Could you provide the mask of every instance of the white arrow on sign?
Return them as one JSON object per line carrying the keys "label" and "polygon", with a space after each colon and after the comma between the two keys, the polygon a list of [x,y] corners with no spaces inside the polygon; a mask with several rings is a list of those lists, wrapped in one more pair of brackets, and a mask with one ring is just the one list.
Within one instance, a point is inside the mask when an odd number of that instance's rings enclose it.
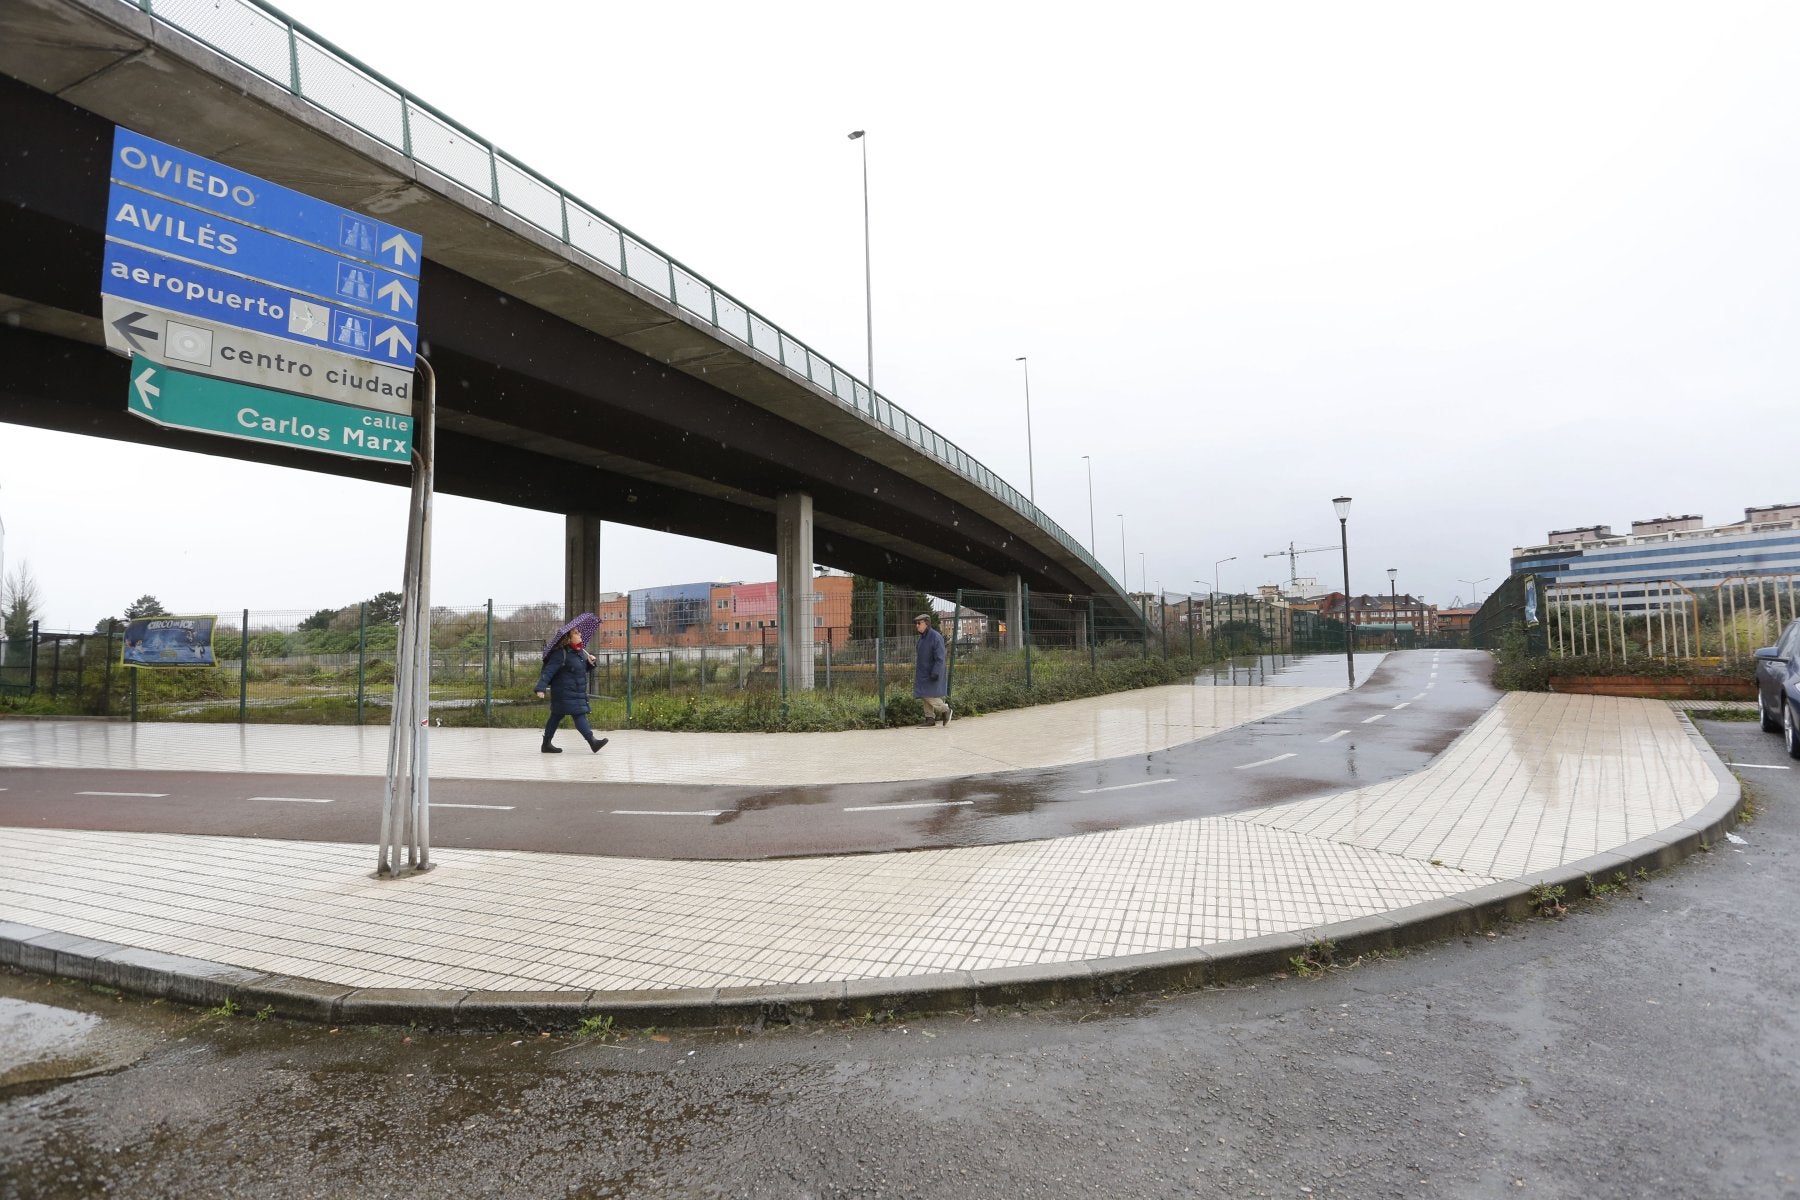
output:
{"label": "white arrow on sign", "polygon": [[148,409],[153,411],[154,407],[149,396],[160,396],[160,388],[150,381],[155,377],[155,367],[147,367],[134,381],[134,385],[138,393],[140,401]]}
{"label": "white arrow on sign", "polygon": [[393,311],[397,313],[401,310],[402,302],[410,306],[415,303],[412,296],[399,280],[392,280],[376,292],[378,297],[389,300]]}
{"label": "white arrow on sign", "polygon": [[400,351],[399,347],[404,346],[405,350],[410,352],[414,347],[397,326],[390,326],[375,338],[376,344],[385,346],[390,358],[397,358]]}
{"label": "white arrow on sign", "polygon": [[392,254],[396,266],[404,266],[406,257],[410,256],[416,260],[418,256],[406,239],[401,234],[395,234],[381,244],[381,250]]}

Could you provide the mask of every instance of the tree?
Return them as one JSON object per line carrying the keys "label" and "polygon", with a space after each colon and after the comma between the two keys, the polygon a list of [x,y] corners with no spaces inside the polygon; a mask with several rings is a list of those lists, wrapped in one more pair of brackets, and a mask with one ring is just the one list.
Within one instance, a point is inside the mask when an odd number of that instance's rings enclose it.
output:
{"label": "tree", "polygon": [[339,613],[337,609],[320,609],[300,622],[297,628],[301,631],[325,631],[331,629]]}
{"label": "tree", "polygon": [[41,603],[40,589],[30,570],[28,562],[21,561],[8,579],[0,580],[0,624],[7,640],[12,641],[29,637],[32,623],[36,617]]}
{"label": "tree", "polygon": [[143,594],[125,609],[124,618],[127,621],[143,617],[166,615],[168,611],[157,598],[150,594]]}
{"label": "tree", "polygon": [[369,624],[398,624],[401,618],[403,607],[403,598],[400,592],[384,591],[367,600],[366,616]]}

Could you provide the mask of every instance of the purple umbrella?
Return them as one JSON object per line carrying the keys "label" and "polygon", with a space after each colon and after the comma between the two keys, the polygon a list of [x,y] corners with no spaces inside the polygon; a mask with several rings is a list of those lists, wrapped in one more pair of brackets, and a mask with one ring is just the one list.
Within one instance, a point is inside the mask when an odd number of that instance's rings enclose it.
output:
{"label": "purple umbrella", "polygon": [[590,612],[581,614],[569,621],[557,631],[546,644],[543,655],[546,659],[560,640],[572,630],[580,630],[584,643],[590,643],[596,635],[600,621],[596,614]]}

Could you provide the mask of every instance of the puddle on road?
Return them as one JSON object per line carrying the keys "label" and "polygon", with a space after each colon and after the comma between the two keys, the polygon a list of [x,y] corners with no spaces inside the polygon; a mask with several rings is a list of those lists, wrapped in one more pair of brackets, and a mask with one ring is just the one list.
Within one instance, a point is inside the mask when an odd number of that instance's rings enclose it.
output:
{"label": "puddle on road", "polygon": [[81,1008],[0,994],[0,1095],[18,1088],[118,1070],[142,1059],[162,1038],[161,1031],[149,1030]]}

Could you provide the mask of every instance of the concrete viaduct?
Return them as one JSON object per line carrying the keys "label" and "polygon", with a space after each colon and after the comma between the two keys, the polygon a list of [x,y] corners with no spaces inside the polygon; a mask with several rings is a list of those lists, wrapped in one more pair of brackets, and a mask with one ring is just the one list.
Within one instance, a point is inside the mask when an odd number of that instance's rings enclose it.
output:
{"label": "concrete viaduct", "polygon": [[244,0],[159,14],[152,0],[0,0],[0,421],[236,457],[405,485],[405,468],[155,427],[126,413],[128,362],[103,348],[99,288],[113,124],[422,233],[420,339],[439,376],[437,483],[445,492],[566,514],[565,603],[572,612],[596,607],[602,520],[776,552],[790,656],[810,686],[811,579],[814,562],[946,595],[961,587],[1002,593],[999,612],[1016,638],[1023,596],[1034,609],[1093,594],[1107,617],[1136,622],[1131,602],[1093,555],[993,472],[744,304],[272,9]]}

